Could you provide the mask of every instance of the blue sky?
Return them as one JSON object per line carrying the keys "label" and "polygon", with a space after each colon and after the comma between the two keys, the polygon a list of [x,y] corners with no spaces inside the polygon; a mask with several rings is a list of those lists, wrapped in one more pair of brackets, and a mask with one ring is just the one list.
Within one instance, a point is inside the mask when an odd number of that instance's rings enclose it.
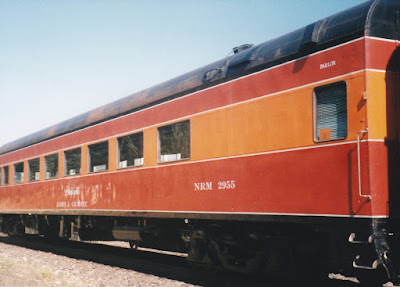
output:
{"label": "blue sky", "polygon": [[286,33],[363,2],[365,0],[336,0],[332,1],[314,0],[259,0],[237,1],[213,0],[129,1],[73,0],[67,1],[23,0],[0,0],[0,146],[6,143],[123,97],[225,57],[236,46],[247,43],[258,44]]}

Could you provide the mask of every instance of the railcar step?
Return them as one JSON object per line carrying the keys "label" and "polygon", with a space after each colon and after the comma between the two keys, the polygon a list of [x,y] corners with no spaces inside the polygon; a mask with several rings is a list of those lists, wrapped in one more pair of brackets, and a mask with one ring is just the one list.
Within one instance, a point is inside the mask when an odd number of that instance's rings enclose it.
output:
{"label": "railcar step", "polygon": [[[379,265],[383,263],[384,262],[380,259],[375,260],[371,265],[372,266],[363,265],[365,264],[360,264],[360,261],[362,261],[360,255],[357,255],[354,261],[353,262],[353,267],[357,269],[360,269],[373,270],[377,269]],[[365,263],[364,261],[363,263]]]}
{"label": "railcar step", "polygon": [[370,235],[367,240],[358,240],[356,239],[356,235],[355,233],[351,233],[349,237],[348,241],[353,244],[369,244],[373,243],[374,237],[373,235]]}

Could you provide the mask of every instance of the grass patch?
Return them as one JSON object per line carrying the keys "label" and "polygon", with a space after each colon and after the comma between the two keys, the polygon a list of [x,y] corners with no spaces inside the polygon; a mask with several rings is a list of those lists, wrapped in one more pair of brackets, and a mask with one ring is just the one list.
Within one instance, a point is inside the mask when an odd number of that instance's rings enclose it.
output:
{"label": "grass patch", "polygon": [[40,280],[41,279],[46,279],[53,278],[54,274],[55,273],[50,270],[46,268],[42,268],[38,270],[36,270],[35,275],[36,275],[35,277]]}

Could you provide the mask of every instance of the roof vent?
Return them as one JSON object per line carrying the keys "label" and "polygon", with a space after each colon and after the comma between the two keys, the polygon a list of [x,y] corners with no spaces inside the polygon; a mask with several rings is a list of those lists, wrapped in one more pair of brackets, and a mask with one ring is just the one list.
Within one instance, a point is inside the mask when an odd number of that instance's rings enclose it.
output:
{"label": "roof vent", "polygon": [[234,47],[233,50],[234,54],[236,54],[250,48],[254,46],[253,44],[244,44],[237,47]]}

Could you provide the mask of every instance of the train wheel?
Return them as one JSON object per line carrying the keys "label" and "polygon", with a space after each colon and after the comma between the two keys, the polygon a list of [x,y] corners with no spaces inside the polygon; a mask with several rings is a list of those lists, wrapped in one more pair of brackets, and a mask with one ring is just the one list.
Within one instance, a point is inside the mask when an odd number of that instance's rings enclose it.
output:
{"label": "train wheel", "polygon": [[20,219],[14,218],[15,217],[10,217],[7,222],[6,225],[7,234],[10,236],[20,236],[24,235],[24,226]]}

